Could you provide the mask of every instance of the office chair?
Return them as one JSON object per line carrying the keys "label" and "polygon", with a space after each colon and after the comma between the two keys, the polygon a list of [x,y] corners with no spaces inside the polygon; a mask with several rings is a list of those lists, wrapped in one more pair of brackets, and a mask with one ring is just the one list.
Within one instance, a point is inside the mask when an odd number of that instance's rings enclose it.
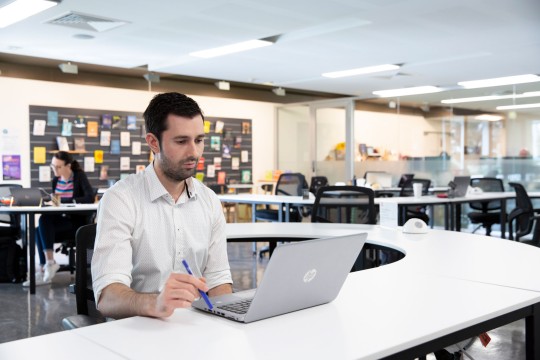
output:
{"label": "office chair", "polygon": [[[538,221],[540,218],[540,209],[534,209],[530,198],[525,188],[519,183],[509,183],[509,185],[513,187],[516,193],[516,208],[512,210],[508,216],[509,232],[509,239],[513,240],[515,236],[515,240],[532,245],[540,246],[540,227]],[[533,232],[533,237],[531,241],[526,241],[520,240],[520,238],[530,233]],[[515,224],[515,235],[514,233],[514,222]]]}
{"label": "office chair", "polygon": [[410,180],[414,178],[414,174],[402,174],[398,183],[397,187],[401,188],[404,185]]}
{"label": "office chair", "polygon": [[[282,173],[278,179],[275,189],[275,195],[300,196],[303,194],[303,189],[307,189],[308,185],[304,176],[300,173]],[[279,212],[283,209],[271,209],[269,205],[262,209],[255,209],[255,216],[256,220],[260,220],[272,222],[276,222],[279,221]],[[301,222],[303,216],[307,216],[309,213],[307,210],[303,211],[301,207],[293,207],[290,208],[289,219],[290,222]],[[264,254],[270,252],[270,247],[265,245],[259,252],[259,257],[262,258]],[[282,214],[282,218],[284,219],[286,215]]]}
{"label": "office chair", "polygon": [[[431,184],[431,180],[427,179],[422,179],[412,178],[405,182],[401,188],[400,192],[400,196],[414,196],[413,188],[413,184],[418,183],[422,183],[422,195],[428,195],[428,190]],[[422,220],[428,225],[430,219],[426,212],[426,206],[408,206],[406,210],[406,217],[404,220],[406,221],[412,218],[418,218]]]}
{"label": "office chair", "polygon": [[[280,175],[276,185],[275,192],[276,195],[296,196],[302,196],[303,190],[309,188],[304,176],[300,173],[285,173]],[[276,222],[278,221],[278,210],[271,209],[268,207],[261,210],[256,210],[256,219],[265,221]],[[290,214],[289,213],[290,222],[301,222],[303,215],[301,207],[291,207]]]}
{"label": "office chair", "polygon": [[[21,238],[21,222],[20,215],[14,214],[0,214],[0,238],[4,239],[8,239],[17,240]],[[0,184],[0,198],[7,197],[11,197],[11,188],[22,188],[22,186],[17,184]]]}
{"label": "office chair", "polygon": [[76,245],[78,250],[76,254],[76,269],[75,284],[70,285],[70,292],[74,293],[76,298],[77,314],[67,317],[62,320],[62,326],[65,330],[69,330],[77,328],[104,322],[105,318],[97,310],[92,286],[91,267],[91,262],[93,254],[96,232],[96,224],[91,224],[80,227],[77,231],[76,236]]}
{"label": "office chair", "polygon": [[[55,249],[55,252],[59,252],[68,256],[68,265],[60,265],[58,272],[69,271],[71,275],[76,271],[76,233],[80,227],[94,223],[96,214],[93,210],[90,214],[73,214],[71,220],[74,226],[71,230],[56,233],[55,243],[61,243],[61,246]],[[93,199],[96,199],[98,188],[93,189],[94,195]]]}
{"label": "office chair", "polygon": [[[469,204],[470,208],[478,211],[469,212],[467,215],[473,224],[480,224],[477,228],[473,230],[473,234],[481,227],[486,228],[486,236],[490,236],[493,223],[497,225],[500,221],[501,209],[501,201],[480,201],[478,202],[472,202]],[[470,186],[481,188],[483,192],[504,192],[504,187],[502,179],[492,178],[475,178],[470,180]]]}
{"label": "office chair", "polygon": [[311,179],[310,188],[309,186],[309,191],[315,195],[317,194],[318,189],[324,186],[328,186],[328,180],[326,176],[313,176]]}
{"label": "office chair", "polygon": [[[376,211],[374,201],[375,194],[373,190],[365,187],[351,186],[326,186],[319,188],[311,213],[311,222],[332,223],[361,224],[376,224]],[[387,259],[394,258],[394,254],[389,254],[386,249],[368,244],[366,244],[354,264],[351,270],[352,272],[381,265],[381,254]]]}

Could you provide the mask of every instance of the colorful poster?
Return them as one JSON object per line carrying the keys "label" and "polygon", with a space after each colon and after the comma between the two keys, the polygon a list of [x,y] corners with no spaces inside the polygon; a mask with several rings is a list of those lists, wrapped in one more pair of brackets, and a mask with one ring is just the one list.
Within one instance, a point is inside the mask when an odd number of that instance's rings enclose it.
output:
{"label": "colorful poster", "polygon": [[45,164],[46,162],[46,147],[34,147],[34,163],[37,164]]}
{"label": "colorful poster", "polygon": [[51,180],[51,167],[49,166],[39,166],[39,182],[44,182],[49,183]]}
{"label": "colorful poster", "polygon": [[215,133],[223,133],[224,123],[223,121],[218,121],[220,120],[216,121],[215,128]]}
{"label": "colorful poster", "polygon": [[108,174],[109,166],[107,165],[102,165],[100,169],[100,173],[99,180],[107,180],[108,178]]}
{"label": "colorful poster", "polygon": [[57,127],[58,125],[58,112],[56,111],[48,111],[47,114],[47,124],[48,126]]}
{"label": "colorful poster", "polygon": [[200,172],[197,172],[195,175],[195,177],[198,181],[203,182],[204,180],[204,173]]}
{"label": "colorful poster", "polygon": [[234,170],[239,170],[240,163],[240,159],[237,157],[233,157],[231,160],[231,169]]}
{"label": "colorful poster", "polygon": [[109,114],[103,114],[102,117],[102,125],[101,123],[102,129],[111,129],[112,125],[112,116]]}
{"label": "colorful poster", "polygon": [[219,153],[221,146],[221,138],[218,136],[211,136],[210,141],[210,146],[211,150],[218,151]]}
{"label": "colorful poster", "polygon": [[204,122],[204,133],[209,133],[211,128],[211,122],[206,120]]}
{"label": "colorful poster", "polygon": [[198,171],[202,171],[204,170],[205,158],[202,156],[201,156],[198,161],[196,169]]}
{"label": "colorful poster", "polygon": [[136,122],[136,116],[134,115],[128,115],[127,118],[127,129],[130,130],[135,130],[137,129]]}
{"label": "colorful poster", "polygon": [[62,124],[62,130],[61,135],[64,136],[72,136],[72,123],[66,118],[64,118]]}
{"label": "colorful poster", "polygon": [[219,171],[218,173],[217,184],[221,185],[225,185],[226,181],[226,172],[224,171]]}
{"label": "colorful poster", "polygon": [[2,155],[3,180],[21,180],[21,164],[20,155]]}
{"label": "colorful poster", "polygon": [[241,182],[244,183],[251,183],[251,171],[249,170],[242,170],[241,175]]}
{"label": "colorful poster", "polygon": [[100,164],[103,163],[104,151],[102,150],[95,150],[94,153],[94,159],[96,164]]}
{"label": "colorful poster", "polygon": [[111,141],[111,154],[118,155],[120,154],[120,140],[119,140],[116,139]]}
{"label": "colorful poster", "polygon": [[102,130],[100,136],[100,146],[108,146],[110,145],[111,137],[111,131]]}
{"label": "colorful poster", "polygon": [[97,121],[90,121],[88,122],[87,131],[87,136],[90,137],[98,137],[98,129],[99,125]]}
{"label": "colorful poster", "polygon": [[214,158],[214,164],[215,170],[221,170],[222,163],[222,159],[221,157],[218,157]]}

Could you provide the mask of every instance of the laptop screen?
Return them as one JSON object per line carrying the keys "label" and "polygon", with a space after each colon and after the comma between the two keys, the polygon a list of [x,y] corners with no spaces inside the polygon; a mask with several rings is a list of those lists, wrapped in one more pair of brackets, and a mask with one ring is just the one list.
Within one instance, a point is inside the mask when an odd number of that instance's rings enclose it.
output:
{"label": "laptop screen", "polygon": [[12,188],[11,193],[13,200],[10,206],[41,206],[42,202],[41,190],[34,188]]}

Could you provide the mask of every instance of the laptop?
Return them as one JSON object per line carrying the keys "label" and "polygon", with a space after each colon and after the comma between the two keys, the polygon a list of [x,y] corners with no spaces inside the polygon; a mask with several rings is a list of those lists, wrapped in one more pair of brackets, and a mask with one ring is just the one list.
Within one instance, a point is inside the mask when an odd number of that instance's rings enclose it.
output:
{"label": "laptop", "polygon": [[10,192],[11,192],[12,199],[11,206],[42,206],[42,198],[41,191],[36,188],[11,188]]}
{"label": "laptop", "polygon": [[453,190],[453,196],[456,197],[462,197],[466,196],[468,188],[470,184],[470,176],[456,176],[453,181],[454,186],[455,186]]}
{"label": "laptop", "polygon": [[270,259],[263,277],[258,288],[209,298],[214,308],[210,310],[202,298],[193,302],[192,306],[200,310],[240,322],[247,323],[327,303],[335,299],[367,239],[366,232],[352,235],[320,239],[284,244],[277,247]]}

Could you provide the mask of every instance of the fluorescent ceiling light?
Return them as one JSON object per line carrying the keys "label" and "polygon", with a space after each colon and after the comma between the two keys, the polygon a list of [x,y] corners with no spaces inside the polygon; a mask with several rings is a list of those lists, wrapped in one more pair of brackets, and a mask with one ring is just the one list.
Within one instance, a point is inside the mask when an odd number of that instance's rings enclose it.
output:
{"label": "fluorescent ceiling light", "polygon": [[215,82],[215,85],[219,90],[228,91],[230,90],[230,83],[226,81],[217,81],[219,82]]}
{"label": "fluorescent ceiling light", "polygon": [[476,121],[477,120],[490,121],[498,121],[503,119],[503,117],[499,115],[483,114],[481,115],[475,116]]}
{"label": "fluorescent ceiling light", "polygon": [[471,102],[487,101],[507,99],[527,98],[532,97],[540,97],[540,91],[533,92],[528,92],[521,94],[499,95],[482,96],[476,97],[461,98],[453,99],[446,99],[441,101],[441,103],[446,104],[466,103]]}
{"label": "fluorescent ceiling light", "polygon": [[188,55],[196,57],[206,58],[210,58],[229,54],[244,51],[262,47],[269,46],[273,44],[272,42],[264,40],[251,40],[247,41],[229,45],[215,48],[201,51],[193,52]]}
{"label": "fluorescent ceiling light", "polygon": [[458,82],[458,85],[468,89],[488,87],[517,84],[535,82],[540,81],[540,77],[536,75],[532,74],[523,75],[504,77],[496,78],[480,80]]}
{"label": "fluorescent ceiling light", "polygon": [[352,76],[361,75],[380,72],[399,69],[401,66],[390,64],[381,65],[359,68],[354,69],[339,71],[323,73],[321,76],[331,78],[336,78]]}
{"label": "fluorescent ceiling light", "polygon": [[540,103],[536,103],[532,104],[527,104],[515,105],[499,106],[495,108],[498,110],[508,110],[521,109],[534,108],[538,108],[540,107]]}
{"label": "fluorescent ceiling light", "polygon": [[278,96],[286,96],[286,90],[280,87],[276,88],[273,88],[272,91]]}
{"label": "fluorescent ceiling light", "polygon": [[443,91],[443,89],[433,86],[421,86],[417,87],[414,87],[397,89],[377,91],[374,91],[373,94],[382,97],[397,97],[410,95],[414,95],[431,93]]}
{"label": "fluorescent ceiling light", "polygon": [[59,4],[55,1],[39,0],[16,0],[1,8],[0,9],[0,28],[3,28],[20,21],[45,10]]}

